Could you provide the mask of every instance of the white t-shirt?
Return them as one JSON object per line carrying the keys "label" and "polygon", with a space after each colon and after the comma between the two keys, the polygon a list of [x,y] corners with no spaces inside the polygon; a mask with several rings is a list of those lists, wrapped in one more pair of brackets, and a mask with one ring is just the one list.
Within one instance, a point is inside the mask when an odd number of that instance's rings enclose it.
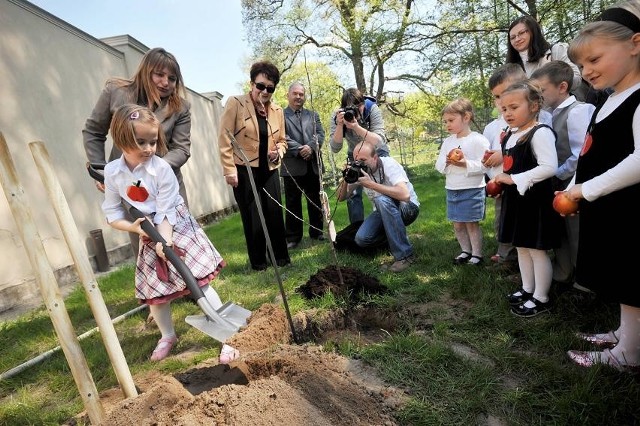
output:
{"label": "white t-shirt", "polygon": [[[399,183],[402,182],[406,183],[410,193],[410,201],[418,206],[420,205],[416,194],[412,185],[404,169],[401,164],[391,157],[379,157],[383,165],[374,173],[369,172],[369,174],[373,180],[386,186],[394,186]],[[377,191],[364,187],[363,190],[369,198],[371,200],[380,195]]]}
{"label": "white t-shirt", "polygon": [[[454,190],[476,188],[481,188],[485,186],[484,173],[485,175],[485,169],[481,162],[484,155],[485,151],[489,149],[490,144],[487,138],[476,132],[471,132],[469,135],[459,138],[455,135],[451,135],[444,140],[441,146],[439,154],[435,164],[436,170],[445,175],[445,189]],[[446,165],[446,156],[452,149],[460,147],[466,160],[466,167],[451,165]]]}

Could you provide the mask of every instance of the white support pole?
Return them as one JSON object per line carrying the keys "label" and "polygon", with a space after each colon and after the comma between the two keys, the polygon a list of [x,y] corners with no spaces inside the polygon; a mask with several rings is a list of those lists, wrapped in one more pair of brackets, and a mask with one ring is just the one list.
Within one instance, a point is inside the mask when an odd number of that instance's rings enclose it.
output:
{"label": "white support pole", "polygon": [[89,262],[88,253],[76,226],[68,204],[53,168],[49,154],[43,142],[37,141],[29,143],[30,148],[43,184],[53,205],[58,221],[75,264],[77,272],[85,290],[89,304],[99,329],[117,379],[124,394],[127,398],[137,396],[138,394],[110,316]]}
{"label": "white support pole", "polygon": [[105,411],[99,400],[99,395],[78,340],[75,333],[52,269],[48,261],[47,255],[26,201],[23,188],[20,184],[15,166],[3,134],[0,131],[0,181],[22,239],[24,247],[34,271],[37,283],[53,324],[55,331],[68,363],[91,423],[97,425],[105,419]]}
{"label": "white support pole", "polygon": [[[41,354],[1,374],[0,375],[0,381],[10,378],[35,365],[36,365],[60,351],[61,347],[57,345],[56,347]],[[112,323],[115,324],[140,311],[147,308],[148,305],[143,304],[124,314],[117,317],[112,320]],[[82,340],[94,334],[100,330],[96,327],[78,336],[78,340]]]}

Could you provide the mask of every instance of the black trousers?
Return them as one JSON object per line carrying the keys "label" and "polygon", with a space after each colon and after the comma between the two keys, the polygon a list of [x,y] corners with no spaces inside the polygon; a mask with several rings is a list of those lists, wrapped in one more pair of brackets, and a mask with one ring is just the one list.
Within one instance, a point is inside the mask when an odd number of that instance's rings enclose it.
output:
{"label": "black trousers", "polygon": [[302,202],[303,190],[307,198],[307,207],[308,221],[310,225],[308,230],[310,238],[316,238],[322,235],[323,224],[322,207],[320,203],[320,184],[318,175],[316,175],[310,166],[305,175],[292,177],[288,176],[283,177],[285,193],[286,219],[286,240],[289,242],[300,242],[303,236],[303,222],[295,217],[302,218]]}
{"label": "black trousers", "polygon": [[[290,262],[285,235],[282,207],[273,200],[263,191],[266,190],[276,201],[281,202],[281,194],[279,174],[277,170],[262,173],[258,168],[251,168],[256,186],[274,254],[277,263],[282,265]],[[234,190],[234,196],[240,211],[250,263],[255,267],[271,264],[266,252],[267,247],[266,240],[248,173],[246,167],[237,167],[238,175],[238,185]]]}

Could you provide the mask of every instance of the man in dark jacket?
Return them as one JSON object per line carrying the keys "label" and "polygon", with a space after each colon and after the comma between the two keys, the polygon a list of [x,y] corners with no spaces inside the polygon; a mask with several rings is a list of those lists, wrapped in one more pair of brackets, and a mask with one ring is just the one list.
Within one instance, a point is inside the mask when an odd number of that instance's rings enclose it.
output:
{"label": "man in dark jacket", "polygon": [[302,194],[306,195],[309,226],[309,238],[323,240],[323,218],[320,197],[321,186],[319,173],[322,169],[320,150],[323,143],[325,134],[318,113],[304,108],[306,92],[303,84],[296,82],[289,87],[287,96],[288,100],[288,107],[284,110],[287,141],[288,147],[283,159],[283,163],[280,172],[284,182],[286,215],[285,225],[288,248],[295,248],[301,240],[303,235],[302,204]]}

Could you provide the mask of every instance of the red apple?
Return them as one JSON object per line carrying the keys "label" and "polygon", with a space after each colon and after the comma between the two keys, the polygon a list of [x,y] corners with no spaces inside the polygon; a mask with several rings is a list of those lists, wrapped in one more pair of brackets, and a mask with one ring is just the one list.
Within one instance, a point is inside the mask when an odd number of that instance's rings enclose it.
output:
{"label": "red apple", "polygon": [[145,187],[140,186],[141,182],[139,179],[138,181],[133,183],[134,184],[127,188],[127,195],[131,200],[139,202],[144,202],[149,196],[148,192]]}
{"label": "red apple", "polygon": [[492,180],[488,181],[486,185],[486,192],[489,197],[495,197],[501,194],[503,189],[501,184],[492,179]]}
{"label": "red apple", "polygon": [[509,155],[505,155],[503,158],[503,171],[507,171],[510,170],[513,165],[513,157]]}
{"label": "red apple", "polygon": [[453,149],[447,154],[447,158],[453,161],[460,161],[464,156],[463,152],[459,147]]}
{"label": "red apple", "polygon": [[568,198],[565,192],[560,192],[553,198],[553,208],[559,213],[563,215],[568,215],[576,213],[578,211],[579,203]]}

